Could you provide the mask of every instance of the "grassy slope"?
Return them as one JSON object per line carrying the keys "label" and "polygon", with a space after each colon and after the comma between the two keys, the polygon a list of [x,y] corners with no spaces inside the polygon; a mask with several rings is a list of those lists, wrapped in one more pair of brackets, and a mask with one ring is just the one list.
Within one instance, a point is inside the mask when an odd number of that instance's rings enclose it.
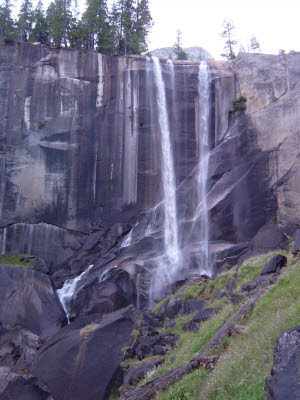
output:
{"label": "grassy slope", "polygon": [[0,256],[0,265],[3,264],[3,265],[20,266],[26,267],[28,265],[34,260],[32,259],[28,262],[22,262],[18,260],[23,257],[28,256],[27,254],[17,254],[15,255],[6,255]]}
{"label": "grassy slope", "polygon": [[[264,378],[270,374],[273,361],[273,351],[275,339],[287,329],[300,323],[300,264],[299,260],[296,264],[283,269],[282,275],[277,282],[262,296],[253,312],[241,327],[242,334],[225,340],[222,346],[213,352],[221,355],[214,372],[196,370],[189,374],[165,391],[159,393],[156,399],[165,400],[197,399],[214,400],[240,400],[263,399]],[[162,374],[169,369],[183,364],[192,358],[219,328],[222,324],[224,319],[228,318],[235,310],[231,304],[225,304],[223,310],[214,317],[201,325],[198,333],[185,332],[180,328],[191,316],[179,317],[174,331],[180,335],[178,347],[167,356],[165,363],[145,379],[141,384]],[[220,276],[206,287],[201,293],[206,295],[222,288],[233,276],[237,272],[238,278],[237,293],[244,282],[257,278],[266,262],[276,254],[286,252],[282,251],[270,253],[247,260],[238,271],[235,268]],[[222,298],[210,304],[216,306],[218,301],[223,306],[226,299]],[[184,298],[191,298],[191,290],[189,286],[187,295],[183,295]],[[288,254],[288,265],[292,260],[292,256]],[[175,362],[171,364],[171,359],[175,357]],[[197,297],[200,289],[196,289]]]}

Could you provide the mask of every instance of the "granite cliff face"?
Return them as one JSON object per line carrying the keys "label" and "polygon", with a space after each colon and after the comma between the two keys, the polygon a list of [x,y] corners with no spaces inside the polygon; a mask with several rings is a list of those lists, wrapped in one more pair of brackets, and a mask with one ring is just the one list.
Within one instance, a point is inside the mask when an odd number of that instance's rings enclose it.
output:
{"label": "granite cliff face", "polygon": [[[0,241],[2,253],[32,253],[58,263],[78,252],[90,233],[115,226],[116,237],[101,247],[103,255],[113,247],[114,259],[123,260],[159,246],[160,230],[163,220],[159,205],[163,198],[161,167],[161,139],[158,128],[156,95],[150,60],[143,57],[106,57],[93,53],[49,49],[49,47],[19,44],[0,45],[2,94],[0,99],[1,191],[0,205],[1,219]],[[226,62],[209,62],[211,74],[211,103],[209,181],[208,203],[211,222],[210,234],[212,252],[218,262],[231,257],[235,260],[262,226],[277,219],[280,229],[292,234],[300,220],[299,183],[299,64],[300,54],[273,56],[241,53],[233,64]],[[177,192],[176,199],[184,246],[184,237],[189,228],[190,199],[197,183],[196,171],[199,160],[197,122],[197,83],[199,68],[197,63],[174,63],[175,83],[175,95],[170,76],[170,66],[167,61],[162,61],[162,69],[170,118],[171,143],[173,152]],[[247,111],[231,115],[232,100],[240,95],[246,96]],[[135,247],[120,247],[125,235],[139,221],[140,230],[136,229]],[[157,233],[146,239],[147,218],[154,218],[157,224]]]}

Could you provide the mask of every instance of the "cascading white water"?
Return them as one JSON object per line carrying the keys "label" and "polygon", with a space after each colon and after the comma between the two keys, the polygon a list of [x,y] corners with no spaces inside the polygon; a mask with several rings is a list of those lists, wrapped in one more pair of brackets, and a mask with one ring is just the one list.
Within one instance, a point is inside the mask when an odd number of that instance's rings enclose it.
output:
{"label": "cascading white water", "polygon": [[173,160],[170,137],[170,133],[167,108],[166,96],[160,61],[157,57],[153,57],[154,70],[153,68],[155,84],[157,89],[156,101],[157,100],[158,119],[161,132],[162,160],[162,172],[164,196],[164,208],[165,212],[164,231],[164,236],[165,252],[170,264],[169,271],[169,275],[175,269],[180,259],[180,250],[178,240],[177,215],[176,206],[176,193],[175,178]]}
{"label": "cascading white water", "polygon": [[122,248],[130,246],[132,241],[132,229],[122,243],[121,245],[121,249]]}
{"label": "cascading white water", "polygon": [[211,262],[209,246],[209,221],[207,201],[207,184],[209,160],[209,123],[210,77],[209,67],[206,62],[201,62],[199,66],[198,84],[199,102],[199,112],[198,116],[199,120],[199,125],[198,129],[199,135],[199,156],[200,160],[198,174],[198,207],[200,223],[201,258],[199,261],[200,272],[211,275]]}
{"label": "cascading white water", "polygon": [[65,312],[67,318],[68,324],[70,323],[69,319],[68,308],[70,301],[74,295],[80,289],[77,289],[77,283],[90,271],[93,266],[94,265],[89,265],[89,267],[78,276],[72,279],[70,279],[64,282],[64,284],[62,288],[57,290],[57,293],[60,301]]}

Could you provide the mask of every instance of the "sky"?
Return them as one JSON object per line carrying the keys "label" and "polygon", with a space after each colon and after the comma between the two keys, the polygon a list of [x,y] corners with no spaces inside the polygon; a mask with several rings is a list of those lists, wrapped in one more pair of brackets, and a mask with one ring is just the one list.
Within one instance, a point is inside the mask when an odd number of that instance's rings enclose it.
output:
{"label": "sky", "polygon": [[278,54],[280,48],[287,52],[291,50],[300,51],[300,0],[253,0],[249,1],[235,0],[150,0],[151,12],[154,23],[150,37],[149,49],[154,50],[155,48],[171,46],[175,43],[177,29],[181,30],[183,47],[200,46],[206,49],[216,59],[223,59],[220,55],[223,51],[224,40],[220,35],[222,24],[225,18],[232,20],[235,26],[236,38],[247,49],[251,36],[255,36],[260,44],[263,52],[270,54]]}
{"label": "sky", "polygon": [[[220,55],[223,51],[224,40],[220,35],[224,19],[230,19],[235,26],[236,38],[247,51],[251,37],[255,36],[260,44],[263,52],[269,54],[278,54],[280,48],[288,52],[292,50],[300,51],[300,0],[189,0],[149,0],[151,13],[154,23],[152,30],[149,36],[149,50],[173,46],[176,40],[176,32],[179,28],[182,33],[182,47],[200,46],[207,50],[216,59],[223,59]],[[79,8],[84,10],[84,0],[78,0]],[[45,7],[51,0],[43,0]],[[14,0],[20,4],[23,0]],[[236,46],[237,53],[240,46]]]}

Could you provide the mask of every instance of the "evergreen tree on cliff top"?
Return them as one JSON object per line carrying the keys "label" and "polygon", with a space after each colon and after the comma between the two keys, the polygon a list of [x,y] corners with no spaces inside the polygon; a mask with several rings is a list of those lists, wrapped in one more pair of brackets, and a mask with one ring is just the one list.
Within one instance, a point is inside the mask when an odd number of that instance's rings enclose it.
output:
{"label": "evergreen tree on cliff top", "polygon": [[72,18],[71,9],[71,0],[56,0],[50,4],[47,11],[47,19],[49,24],[50,38],[51,43],[58,48],[62,43],[66,48],[68,45],[68,38],[70,31]]}
{"label": "evergreen tree on cliff top", "polygon": [[14,22],[11,15],[11,4],[10,0],[5,0],[0,7],[0,37],[6,40],[15,40],[16,38],[16,30]]}
{"label": "evergreen tree on cliff top", "polygon": [[32,32],[29,39],[32,42],[39,42],[43,44],[48,44],[49,40],[49,28],[47,20],[43,9],[43,5],[41,0],[39,0],[39,1],[36,7],[33,12],[32,23],[33,21],[33,27]]}
{"label": "evergreen tree on cliff top", "polygon": [[19,40],[23,42],[28,42],[29,38],[32,34],[33,12],[32,8],[32,4],[30,0],[24,0],[21,6],[20,11],[18,15],[19,18],[17,23],[18,27],[19,35]]}
{"label": "evergreen tree on cliff top", "polygon": [[227,58],[228,60],[232,60],[236,58],[235,52],[234,51],[234,47],[237,43],[237,42],[234,38],[234,32],[235,28],[232,22],[232,21],[225,19],[223,23],[223,29],[220,35],[224,38],[226,39],[224,47],[225,53],[221,54],[221,56]]}
{"label": "evergreen tree on cliff top", "polygon": [[118,0],[116,4],[116,9],[119,15],[119,37],[118,54],[126,55],[129,54],[140,54],[143,52],[147,51],[147,39],[152,23],[152,19],[148,4],[148,0],[139,0],[136,2],[133,0]]}
{"label": "evergreen tree on cliff top", "polygon": [[173,47],[174,47],[175,52],[177,61],[178,60],[187,60],[187,55],[182,48],[182,34],[180,30],[177,30],[177,34],[176,41]]}
{"label": "evergreen tree on cliff top", "polygon": [[107,35],[105,31],[107,29],[108,19],[108,15],[107,4],[106,0],[87,0],[87,7],[82,17],[82,20],[84,31],[85,48],[90,49],[95,49],[97,42],[97,38]]}

